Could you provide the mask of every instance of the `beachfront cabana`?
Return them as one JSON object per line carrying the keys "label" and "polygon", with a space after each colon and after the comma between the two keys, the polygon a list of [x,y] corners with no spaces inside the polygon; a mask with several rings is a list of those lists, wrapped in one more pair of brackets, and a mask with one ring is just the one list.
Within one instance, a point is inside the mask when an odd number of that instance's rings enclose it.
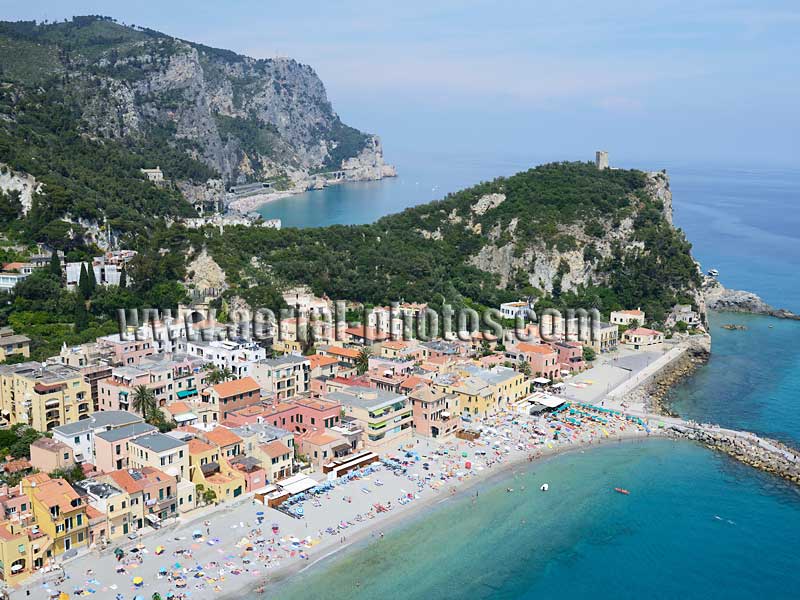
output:
{"label": "beachfront cabana", "polygon": [[277,483],[278,487],[287,495],[292,496],[305,492],[317,486],[318,482],[304,474],[298,474],[296,475],[281,481]]}

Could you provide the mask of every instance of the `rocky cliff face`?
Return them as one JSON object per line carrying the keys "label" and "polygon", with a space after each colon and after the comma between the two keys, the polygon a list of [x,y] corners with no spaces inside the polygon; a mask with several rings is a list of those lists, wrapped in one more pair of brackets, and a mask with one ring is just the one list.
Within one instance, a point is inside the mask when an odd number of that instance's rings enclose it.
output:
{"label": "rocky cliff face", "polygon": [[706,277],[703,287],[703,293],[707,309],[725,312],[738,312],[764,315],[790,319],[800,320],[800,316],[785,309],[777,309],[767,303],[755,293],[725,288],[717,279]]}
{"label": "rocky cliff face", "polygon": [[[344,169],[349,179],[376,179],[391,174],[392,168],[385,164],[378,139],[343,124],[326,97],[325,87],[312,68],[287,58],[258,60],[174,38],[155,31],[122,26],[107,18],[79,17],[68,23],[37,25],[29,23],[2,23],[0,29],[0,51],[4,45],[12,49],[3,58],[3,74],[11,73],[18,84],[62,86],[80,113],[86,135],[100,139],[115,139],[144,146],[163,142],[210,167],[227,186],[279,177],[295,178],[317,172]],[[166,179],[203,184],[207,177],[176,166],[160,164]],[[37,46],[36,64],[26,64],[32,58],[12,51],[15,47],[26,48],[33,42]],[[183,186],[191,199],[208,196],[205,190]]]}

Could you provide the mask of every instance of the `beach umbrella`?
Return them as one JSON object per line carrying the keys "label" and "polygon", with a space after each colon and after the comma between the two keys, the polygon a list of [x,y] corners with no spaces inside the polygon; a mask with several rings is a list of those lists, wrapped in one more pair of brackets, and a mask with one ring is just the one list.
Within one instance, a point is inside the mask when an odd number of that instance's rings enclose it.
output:
{"label": "beach umbrella", "polygon": [[161,545],[160,545],[155,548],[155,553],[158,555],[162,554],[165,550],[165,547]]}
{"label": "beach umbrella", "polygon": [[166,567],[162,567],[159,569],[159,573],[163,574],[167,573],[167,571]]}
{"label": "beach umbrella", "polygon": [[256,514],[258,516],[263,516],[264,514],[264,512],[262,511],[257,511]]}
{"label": "beach umbrella", "polygon": [[133,584],[138,587],[142,585],[143,583],[143,578],[139,576],[137,576],[132,579]]}
{"label": "beach umbrella", "polygon": [[173,566],[174,569],[181,569],[182,567],[182,565],[180,563],[176,562]]}
{"label": "beach umbrella", "polygon": [[193,533],[193,537],[200,537],[202,536],[202,532],[203,531],[195,529]]}
{"label": "beach umbrella", "polygon": [[69,600],[70,598],[69,594],[65,593],[66,592],[61,592],[58,597],[58,600]]}

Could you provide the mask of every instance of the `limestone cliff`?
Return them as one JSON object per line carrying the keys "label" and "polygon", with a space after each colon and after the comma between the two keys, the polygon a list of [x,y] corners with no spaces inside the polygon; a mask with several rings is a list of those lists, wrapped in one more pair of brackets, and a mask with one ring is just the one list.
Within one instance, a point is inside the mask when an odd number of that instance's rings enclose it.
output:
{"label": "limestone cliff", "polygon": [[[296,178],[319,172],[345,170],[347,179],[376,179],[393,174],[393,168],[385,164],[378,138],[343,124],[327,98],[325,87],[312,68],[289,58],[257,59],[187,41],[144,28],[124,26],[104,17],[77,17],[69,22],[48,24],[0,22],[0,77],[6,84],[27,89],[51,86],[64,96],[81,121],[84,136],[98,140],[118,140],[150,157],[149,167],[160,166],[167,181],[176,181],[190,200],[201,202],[218,193],[218,178],[227,186],[277,178]],[[208,169],[198,168],[192,161],[205,165]]]}

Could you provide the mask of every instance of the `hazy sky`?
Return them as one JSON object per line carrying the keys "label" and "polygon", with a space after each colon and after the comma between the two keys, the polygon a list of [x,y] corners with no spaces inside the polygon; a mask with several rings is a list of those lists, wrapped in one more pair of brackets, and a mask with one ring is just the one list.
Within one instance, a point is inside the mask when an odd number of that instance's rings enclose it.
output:
{"label": "hazy sky", "polygon": [[188,39],[258,57],[288,55],[315,68],[324,81],[335,108],[347,123],[382,135],[387,151],[408,152],[420,147],[438,152],[512,153],[559,158],[590,157],[596,148],[608,148],[619,159],[677,161],[684,159],[713,162],[799,165],[800,47],[800,3],[759,1],[605,1],[576,2],[437,1],[370,2],[353,0],[301,1],[195,0],[183,3],[147,0],[133,2],[48,0],[0,1],[2,19],[60,19],[77,14],[102,14]]}

